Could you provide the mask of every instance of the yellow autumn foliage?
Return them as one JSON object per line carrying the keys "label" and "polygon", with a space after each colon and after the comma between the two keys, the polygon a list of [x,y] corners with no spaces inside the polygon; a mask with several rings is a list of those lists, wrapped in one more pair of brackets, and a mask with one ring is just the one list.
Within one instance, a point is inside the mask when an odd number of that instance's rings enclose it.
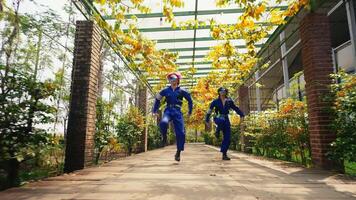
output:
{"label": "yellow autumn foliage", "polygon": [[[189,20],[178,23],[180,29],[195,28],[210,25],[210,34],[214,39],[223,41],[212,47],[207,55],[206,60],[211,61],[214,69],[206,77],[198,79],[197,85],[191,88],[196,107],[189,125],[197,127],[201,127],[202,120],[211,100],[217,96],[216,91],[219,86],[233,86],[238,87],[250,74],[253,68],[258,62],[256,45],[260,43],[274,27],[285,23],[285,19],[294,15],[303,7],[309,5],[309,0],[277,0],[273,1],[223,0],[216,0],[215,2],[217,7],[224,7],[232,5],[237,5],[245,10],[232,24],[227,25],[218,23],[213,19],[200,21],[198,20]],[[132,14],[130,19],[125,18],[125,15],[137,12],[144,13],[150,12],[150,8],[145,6],[146,0],[130,0],[132,6],[125,4],[121,1],[115,0],[95,0],[103,13],[110,13],[117,23],[110,24],[105,21],[98,15],[94,13],[93,18],[101,28],[109,33],[109,38],[114,45],[115,50],[120,51],[129,61],[140,60],[139,64],[131,63],[130,67],[135,70],[142,72],[148,72],[141,75],[143,80],[150,78],[157,78],[162,81],[153,89],[156,91],[160,90],[166,83],[165,76],[170,72],[177,71],[178,67],[175,63],[178,54],[156,49],[156,43],[144,37],[136,26],[137,22],[137,18]],[[177,22],[174,16],[174,9],[184,7],[184,0],[163,0],[163,13],[165,20],[170,23],[173,28],[178,28]],[[247,47],[247,52],[240,52],[229,40],[242,40]],[[286,10],[270,9],[273,2],[276,5],[287,3],[288,7]],[[186,78],[192,78],[197,69],[192,68],[183,73]],[[124,32],[124,27],[129,29]]]}

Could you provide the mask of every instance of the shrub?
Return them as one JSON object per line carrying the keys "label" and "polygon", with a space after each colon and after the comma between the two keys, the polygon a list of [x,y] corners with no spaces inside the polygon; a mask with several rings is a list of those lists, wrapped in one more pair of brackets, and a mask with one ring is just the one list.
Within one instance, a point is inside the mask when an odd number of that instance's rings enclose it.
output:
{"label": "shrub", "polygon": [[235,150],[240,150],[240,143],[239,145],[240,139],[240,126],[238,125],[232,125],[231,128],[231,140],[230,149]]}
{"label": "shrub", "polygon": [[336,140],[331,145],[330,157],[335,160],[342,162],[346,161],[351,162],[356,162],[356,75],[346,74],[342,72],[339,74],[333,76],[342,81],[338,84],[332,85],[332,89],[335,98],[334,103],[333,109],[335,113],[335,119],[333,125],[336,132],[337,136]]}
{"label": "shrub", "polygon": [[148,149],[150,150],[158,148],[162,146],[162,141],[161,134],[159,128],[154,122],[153,120],[149,122],[148,127]]}
{"label": "shrub", "polygon": [[246,124],[246,135],[252,137],[252,143],[255,154],[282,159],[290,161],[292,160],[300,162],[307,166],[309,159],[310,153],[308,127],[308,121],[305,103],[291,99],[286,99],[280,106],[278,111],[274,110],[265,111],[260,113],[252,114],[246,118],[245,122]]}
{"label": "shrub", "polygon": [[141,138],[144,126],[144,118],[143,116],[137,108],[133,106],[131,106],[125,114],[121,117],[118,120],[116,127],[117,138],[119,142],[120,143],[124,146],[129,155],[131,155],[133,148],[138,146],[141,142]]}
{"label": "shrub", "polygon": [[33,158],[38,155],[41,150],[47,145],[48,140],[46,131],[35,127],[41,124],[47,124],[51,122],[54,116],[55,108],[47,103],[53,98],[56,88],[55,84],[50,81],[41,82],[34,79],[32,74],[25,69],[24,67],[20,66],[8,69],[4,66],[0,65],[0,72],[7,71],[7,76],[3,77],[2,82],[3,83],[0,92],[0,163],[7,176],[7,186],[14,186],[18,185],[20,181],[19,176],[19,172],[20,164],[25,161]]}
{"label": "shrub", "polygon": [[97,101],[96,110],[96,118],[95,143],[95,159],[94,161],[97,165],[99,162],[99,160],[102,156],[104,153],[106,155],[105,158],[111,160],[110,155],[117,153],[120,149],[120,147],[114,134],[110,129],[110,127],[113,127],[112,115],[115,115],[113,111],[113,104],[106,101],[101,98],[100,97]]}

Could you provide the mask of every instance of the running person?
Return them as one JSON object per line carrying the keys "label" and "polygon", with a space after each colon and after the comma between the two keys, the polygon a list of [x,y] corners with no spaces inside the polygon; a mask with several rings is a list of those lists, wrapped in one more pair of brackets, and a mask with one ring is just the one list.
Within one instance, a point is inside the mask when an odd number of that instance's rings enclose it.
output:
{"label": "running person", "polygon": [[227,96],[228,94],[228,90],[223,87],[218,88],[219,98],[213,100],[208,111],[206,115],[205,121],[208,126],[210,119],[210,117],[213,111],[215,111],[216,115],[214,118],[214,121],[217,126],[215,135],[219,138],[219,133],[221,129],[223,132],[223,140],[221,146],[222,160],[229,160],[231,159],[227,156],[227,152],[230,144],[231,138],[231,125],[228,116],[230,108],[231,109],[232,109],[239,115],[243,118],[244,117],[244,113],[235,105],[233,100]]}
{"label": "running person", "polygon": [[161,99],[166,96],[167,107],[164,111],[162,119],[160,123],[160,129],[162,136],[163,143],[166,144],[167,140],[167,132],[169,121],[173,121],[174,131],[176,135],[177,151],[175,155],[175,160],[180,162],[180,155],[181,151],[184,151],[185,135],[184,122],[183,115],[181,111],[182,103],[184,97],[188,101],[189,109],[188,115],[190,116],[192,113],[193,104],[192,99],[190,93],[183,89],[179,87],[179,83],[181,78],[179,71],[174,73],[167,74],[167,78],[170,83],[170,86],[166,88],[159,92],[156,96],[154,105],[153,109],[153,113],[156,114],[159,108]]}

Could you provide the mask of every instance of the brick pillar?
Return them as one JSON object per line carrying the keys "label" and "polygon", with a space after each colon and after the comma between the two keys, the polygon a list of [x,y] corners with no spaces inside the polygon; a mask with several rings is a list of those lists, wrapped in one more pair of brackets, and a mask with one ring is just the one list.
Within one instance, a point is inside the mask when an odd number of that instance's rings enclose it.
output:
{"label": "brick pillar", "polygon": [[[148,98],[147,100],[148,92],[147,87],[139,83],[138,84],[138,90],[137,105],[140,110],[145,117],[145,124],[148,111]],[[142,136],[142,145],[140,149],[140,151],[142,151],[146,152],[147,150],[148,140],[147,142],[148,134],[148,129],[146,125],[145,127]]]}
{"label": "brick pillar", "polygon": [[249,91],[247,86],[243,85],[241,86],[240,86],[238,90],[239,104],[239,108],[243,111],[245,115],[248,115],[250,111],[249,102]]}
{"label": "brick pillar", "polygon": [[[245,115],[248,115],[250,111],[249,106],[249,91],[247,86],[243,85],[238,89],[239,104],[239,108],[243,111]],[[246,136],[245,136],[244,132],[245,128],[244,123],[241,123],[240,130],[240,137],[241,151],[248,153],[252,153],[252,148],[250,143],[250,139]]]}
{"label": "brick pillar", "polygon": [[64,172],[70,172],[81,169],[92,164],[93,159],[94,141],[96,110],[96,104],[98,89],[98,79],[101,75],[99,70],[100,66],[99,60],[100,54],[100,39],[101,41],[100,31],[94,23],[90,21],[77,21],[76,27],[75,42],[72,76],[71,97],[68,125],[68,129],[66,139],[66,150]]}
{"label": "brick pillar", "polygon": [[306,84],[306,94],[308,107],[309,125],[310,140],[312,157],[313,164],[317,167],[326,168],[332,168],[334,163],[327,159],[326,153],[329,149],[330,143],[335,140],[335,135],[330,125],[333,119],[331,115],[328,111],[332,105],[331,102],[325,100],[325,97],[330,94],[330,90],[329,86],[333,82],[329,75],[333,73],[332,51],[329,21],[327,15],[315,13],[309,13],[301,22],[300,31],[300,35],[302,43],[302,60]]}

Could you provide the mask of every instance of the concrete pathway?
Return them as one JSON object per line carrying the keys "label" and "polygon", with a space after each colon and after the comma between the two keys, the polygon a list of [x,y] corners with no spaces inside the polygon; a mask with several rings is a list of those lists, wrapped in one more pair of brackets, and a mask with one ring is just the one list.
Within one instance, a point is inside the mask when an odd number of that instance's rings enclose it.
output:
{"label": "concrete pathway", "polygon": [[10,189],[0,193],[0,200],[31,199],[37,200],[74,199],[88,200],[99,199],[111,199],[120,200],[124,199],[163,200],[179,199],[200,200],[214,199],[243,200],[257,199],[274,200],[298,200],[356,199],[356,181],[329,172],[300,168],[284,162],[276,161],[270,161],[238,153],[230,153],[232,161],[221,161],[220,154],[216,148],[199,144],[186,144],[186,151],[182,153],[182,159],[180,163],[175,162],[173,158],[176,148],[172,146],[140,154],[127,158],[110,162],[99,167],[88,168],[75,173],[46,179],[38,182],[31,183],[19,188]]}

